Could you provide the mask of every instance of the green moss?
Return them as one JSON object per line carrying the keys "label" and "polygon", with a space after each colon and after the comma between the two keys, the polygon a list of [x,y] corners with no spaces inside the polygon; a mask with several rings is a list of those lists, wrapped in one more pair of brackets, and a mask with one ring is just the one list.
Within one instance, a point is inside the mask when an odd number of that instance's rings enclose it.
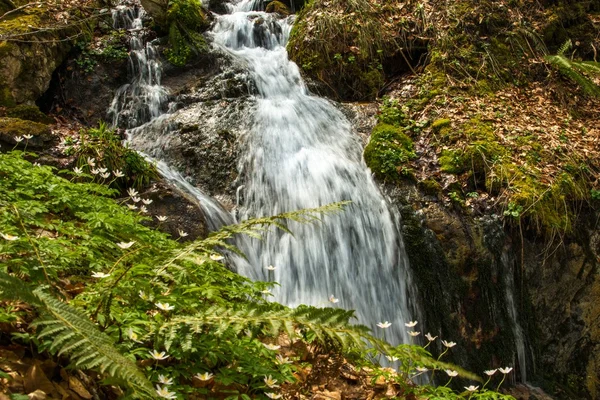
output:
{"label": "green moss", "polygon": [[409,170],[405,165],[407,162],[416,157],[412,140],[402,132],[402,129],[386,124],[380,123],[374,128],[369,142],[364,151],[364,157],[365,161],[377,178],[384,180],[397,180],[403,175],[407,175]]}
{"label": "green moss", "polygon": [[439,119],[433,122],[431,126],[432,130],[435,132],[439,132],[442,128],[447,127],[449,127],[451,123],[450,119],[444,118],[443,119]]}
{"label": "green moss", "polygon": [[442,192],[442,188],[440,184],[434,179],[429,178],[422,181],[418,182],[418,188],[425,194],[431,196],[439,196]]}
{"label": "green moss", "polygon": [[10,118],[0,118],[0,135],[6,137],[15,137],[27,135],[31,135],[35,137],[50,135],[50,128],[46,125],[31,121],[22,120],[17,118]]}
{"label": "green moss", "polygon": [[16,105],[16,103],[9,87],[0,85],[0,106],[5,107],[12,107]]}
{"label": "green moss", "polygon": [[41,112],[37,106],[24,105],[20,105],[15,107],[8,110],[5,114],[9,117],[36,122],[44,124],[50,124],[54,122],[52,118]]}
{"label": "green moss", "polygon": [[287,16],[291,14],[291,12],[288,6],[280,1],[275,0],[275,1],[270,2],[267,6],[265,11],[268,13],[276,13],[282,15]]}
{"label": "green moss", "polygon": [[188,63],[193,57],[205,52],[208,48],[206,41],[201,33],[209,26],[208,20],[202,8],[199,0],[175,0],[170,2],[169,9],[167,13],[167,21],[169,25],[169,47],[165,52],[165,56],[170,63],[177,66],[182,66]]}

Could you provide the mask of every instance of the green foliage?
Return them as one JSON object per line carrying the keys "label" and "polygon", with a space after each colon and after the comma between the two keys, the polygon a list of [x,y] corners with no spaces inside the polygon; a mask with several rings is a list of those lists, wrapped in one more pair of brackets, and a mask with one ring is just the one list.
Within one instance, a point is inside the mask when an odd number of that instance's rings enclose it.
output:
{"label": "green foliage", "polygon": [[281,15],[286,16],[290,15],[291,12],[288,6],[280,1],[274,0],[276,1],[271,1],[267,6],[265,10],[268,13],[276,13]]}
{"label": "green foliage", "polygon": [[126,42],[125,31],[120,31],[113,31],[109,34],[94,42],[83,40],[77,42],[75,46],[79,53],[75,61],[78,67],[85,73],[91,73],[98,63],[112,63],[128,59],[128,52]]}
{"label": "green foliage", "polygon": [[364,151],[364,158],[366,163],[376,176],[381,179],[398,180],[402,170],[402,166],[410,160],[416,158],[412,141],[408,136],[403,133],[402,129],[394,126],[383,123],[379,123],[374,129],[369,142]]}
{"label": "green foliage", "polygon": [[[352,324],[353,311],[303,306],[292,309],[265,300],[265,292],[275,283],[253,282],[229,270],[215,251],[240,252],[228,242],[236,234],[260,237],[273,227],[289,232],[288,221],[315,223],[342,209],[344,203],[249,220],[235,226],[226,227],[203,240],[182,244],[142,225],[143,219],[110,198],[116,191],[95,183],[78,183],[56,176],[51,168],[35,166],[23,159],[23,153],[14,151],[0,156],[0,250],[3,260],[0,276],[0,300],[25,302],[36,310],[38,317],[30,324],[31,334],[15,335],[41,351],[70,358],[71,367],[98,370],[103,383],[127,388],[126,397],[149,399],[158,397],[152,385],[162,374],[173,380],[169,388],[179,399],[206,396],[260,397],[268,389],[263,379],[269,375],[279,383],[293,382],[298,363],[277,354],[277,346],[267,344],[286,338],[292,348],[301,342],[318,352],[345,353],[368,365],[367,354],[383,354],[395,357],[402,363],[397,377],[405,386],[419,365],[434,369],[455,369],[465,378],[479,380],[475,375],[435,359],[423,348],[413,345],[392,346],[372,336],[366,327]],[[83,292],[69,300],[62,295],[65,280],[83,282]],[[213,374],[210,386],[193,384],[201,373]],[[435,388],[410,386],[415,393],[438,393]]]}
{"label": "green foliage", "polygon": [[177,66],[182,66],[188,63],[192,57],[197,55],[207,50],[208,46],[201,32],[205,30],[208,26],[208,21],[201,4],[200,0],[173,0],[169,2],[169,8],[167,12],[167,21],[169,25],[169,48],[165,50],[165,56],[170,63]]}
{"label": "green foliage", "polygon": [[570,39],[561,46],[561,47],[556,55],[545,56],[545,60],[551,65],[558,70],[558,72],[576,84],[589,96],[600,97],[600,87],[595,82],[591,80],[589,76],[600,77],[600,63],[591,61],[574,61],[563,54],[573,46]]}
{"label": "green foliage", "polygon": [[[147,185],[153,180],[158,179],[158,173],[155,166],[146,161],[139,153],[123,145],[121,139],[114,130],[109,129],[104,122],[100,122],[99,127],[80,131],[79,142],[66,150],[72,152],[77,158],[77,165],[85,172],[91,174],[93,170],[105,167],[108,173],[120,171],[125,175],[120,178],[113,175],[109,178],[101,178],[101,174],[93,174],[100,179],[104,179],[103,182],[109,182],[112,187],[118,188],[133,187],[139,189]],[[94,166],[89,164],[89,159],[94,159]]]}

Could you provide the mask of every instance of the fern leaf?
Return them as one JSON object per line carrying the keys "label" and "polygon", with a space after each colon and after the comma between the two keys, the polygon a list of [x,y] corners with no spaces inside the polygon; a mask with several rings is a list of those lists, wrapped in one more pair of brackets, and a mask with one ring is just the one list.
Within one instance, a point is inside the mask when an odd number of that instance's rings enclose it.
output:
{"label": "fern leaf", "polygon": [[117,350],[109,337],[99,331],[96,326],[84,315],[69,305],[38,289],[33,292],[36,298],[41,317],[31,325],[44,327],[38,337],[54,337],[50,348],[59,350],[59,354],[68,354],[74,365],[84,368],[98,368],[101,372],[107,371],[109,375],[121,379],[129,385],[137,397],[147,399],[156,398],[155,392],[151,384],[133,362],[126,358]]}

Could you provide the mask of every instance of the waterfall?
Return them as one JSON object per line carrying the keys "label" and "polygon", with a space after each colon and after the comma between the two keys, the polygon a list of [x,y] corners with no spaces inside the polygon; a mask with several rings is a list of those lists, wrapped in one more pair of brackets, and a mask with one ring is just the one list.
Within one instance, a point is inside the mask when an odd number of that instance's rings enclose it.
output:
{"label": "waterfall", "polygon": [[514,263],[508,250],[504,250],[501,255],[501,260],[504,273],[505,281],[504,283],[508,314],[511,322],[511,328],[515,342],[516,352],[516,360],[514,360],[513,365],[518,366],[516,369],[520,375],[520,380],[523,384],[527,382],[527,361],[525,340],[525,336],[522,328],[519,322],[517,308],[515,301],[515,287],[513,267]]}
{"label": "waterfall", "polygon": [[[237,191],[240,219],[271,215],[348,200],[352,202],[342,213],[325,217],[322,223],[315,225],[289,224],[293,236],[280,231],[270,231],[262,241],[240,238],[236,244],[249,258],[230,257],[229,261],[240,273],[253,279],[268,280],[267,265],[277,266],[273,276],[279,284],[273,291],[274,299],[292,307],[300,304],[339,306],[356,310],[358,321],[378,331],[377,322],[389,321],[393,324],[385,332],[386,339],[395,344],[411,341],[404,323],[418,315],[407,259],[399,229],[397,212],[380,192],[362,158],[362,147],[349,122],[333,103],[308,93],[297,66],[289,60],[285,49],[294,17],[284,18],[254,10],[256,0],[244,0],[229,5],[230,14],[219,16],[210,34],[215,44],[246,65],[258,91],[253,128],[241,139],[239,171],[243,186]],[[109,111],[115,126],[128,126],[128,136],[144,142],[144,152],[161,161],[162,147],[168,146],[168,140],[161,136],[167,93],[160,85],[160,66],[155,47],[150,43],[144,44],[141,29],[143,10],[138,6],[118,8],[114,11],[115,25],[129,30],[132,37],[130,69],[132,81],[119,90]],[[210,199],[163,162],[158,165],[163,176],[194,195],[200,202],[213,229],[234,220],[214,200]],[[328,301],[331,295],[340,300],[336,305]]]}
{"label": "waterfall", "polygon": [[108,111],[108,115],[113,127],[122,126],[128,128],[133,128],[157,118],[165,112],[164,108],[168,98],[167,90],[161,85],[161,77],[162,69],[157,48],[150,42],[146,42],[143,21],[146,15],[144,10],[138,2],[129,6],[121,4],[112,10],[113,24],[114,29],[126,29],[129,34],[129,44],[130,50],[128,66],[128,73],[132,81],[120,87],[117,92]]}
{"label": "waterfall", "polygon": [[273,291],[274,299],[289,306],[304,304],[326,306],[332,294],[343,308],[355,309],[359,322],[370,326],[377,332],[376,322],[389,321],[393,324],[386,332],[386,338],[393,343],[410,342],[405,322],[417,316],[409,298],[413,292],[407,259],[398,225],[398,216],[379,190],[362,158],[362,148],[348,120],[332,103],[309,93],[295,64],[289,60],[285,46],[290,33],[294,16],[286,18],[253,10],[254,0],[244,0],[232,5],[230,14],[219,16],[210,34],[215,43],[246,64],[258,91],[254,127],[242,139],[239,171],[244,184],[240,214],[243,219],[320,206],[335,202],[348,200],[353,203],[339,214],[327,217],[318,225],[290,224],[294,236],[279,231],[271,232],[262,240],[242,240],[238,244],[248,257],[248,262],[240,262],[236,266],[239,272],[254,279],[269,280],[267,266],[275,265],[274,279],[279,285]]}

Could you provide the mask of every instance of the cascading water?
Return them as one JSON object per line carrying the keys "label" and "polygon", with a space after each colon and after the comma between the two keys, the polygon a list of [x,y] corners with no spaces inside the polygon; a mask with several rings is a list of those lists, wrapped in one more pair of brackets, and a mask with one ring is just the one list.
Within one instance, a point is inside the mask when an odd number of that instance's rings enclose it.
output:
{"label": "cascading water", "polygon": [[121,4],[112,10],[113,23],[114,29],[126,29],[129,33],[129,44],[130,50],[128,68],[128,73],[131,78],[131,82],[119,88],[111,104],[108,114],[113,127],[121,126],[128,128],[132,128],[148,122],[164,113],[164,109],[168,99],[168,94],[166,90],[161,84],[161,76],[162,70],[157,49],[151,42],[146,42],[143,27],[143,20],[145,16],[145,12],[141,5],[135,2],[130,5]]}
{"label": "cascading water", "polygon": [[[231,261],[240,273],[255,279],[268,280],[266,265],[276,265],[275,279],[281,286],[274,290],[275,299],[291,306],[300,304],[327,305],[330,294],[337,298],[342,307],[356,310],[359,321],[377,330],[376,322],[389,321],[393,324],[386,331],[386,338],[394,343],[410,341],[404,323],[417,314],[405,251],[394,211],[379,191],[362,159],[361,146],[348,120],[332,103],[309,94],[295,64],[289,61],[285,47],[293,21],[254,10],[261,1],[243,0],[229,6],[230,14],[219,16],[211,32],[214,42],[246,65],[259,92],[253,127],[243,139],[239,171],[245,186],[239,190],[242,218],[273,215],[282,212],[322,206],[330,203],[348,200],[353,202],[342,213],[328,217],[319,225],[289,225],[294,235],[271,231],[263,241],[240,239],[237,244],[248,257],[248,261],[232,257]],[[159,137],[167,95],[160,85],[160,65],[155,48],[149,43],[144,45],[141,29],[143,10],[137,5],[129,8],[121,7],[115,11],[115,26],[129,28],[132,35],[130,72],[134,80],[119,90],[110,111],[115,126],[137,127],[128,131],[129,138],[154,137],[144,142],[144,152],[158,158],[169,140]],[[230,216],[163,163],[159,163],[161,174],[197,197],[214,229],[230,221]],[[140,125],[153,119],[153,123]]]}
{"label": "cascading water", "polygon": [[347,119],[333,104],[321,98],[309,95],[300,75],[298,67],[288,59],[285,47],[291,28],[291,18],[281,19],[275,15],[252,11],[254,0],[244,0],[231,6],[231,14],[220,16],[211,32],[214,42],[226,49],[234,56],[245,61],[259,93],[254,127],[243,139],[241,159],[239,169],[244,182],[242,217],[268,216],[282,212],[316,207],[349,199],[353,204],[340,214],[328,217],[318,226],[294,224],[290,227],[294,235],[271,231],[263,241],[239,241],[239,245],[248,256],[250,262],[237,264],[238,272],[256,279],[268,280],[266,265],[276,266],[275,279],[281,286],[272,291],[276,300],[291,306],[302,304],[326,305],[330,294],[339,299],[341,306],[356,310],[359,321],[374,328],[378,321],[391,321],[393,326],[386,332],[386,338],[396,343],[410,341],[404,323],[417,312],[409,306],[409,296],[412,290],[407,261],[395,216],[374,182],[368,169],[362,160],[361,147]]}
{"label": "cascading water", "polygon": [[[516,353],[516,361],[518,361],[518,371],[520,375],[520,380],[523,384],[527,382],[527,361],[525,340],[525,336],[522,328],[519,322],[517,308],[515,303],[514,294],[515,289],[514,276],[510,253],[507,250],[502,252],[501,257],[502,266],[505,272],[505,291],[508,313],[511,320],[511,327],[515,341]],[[517,363],[513,363],[513,365],[517,365]]]}

